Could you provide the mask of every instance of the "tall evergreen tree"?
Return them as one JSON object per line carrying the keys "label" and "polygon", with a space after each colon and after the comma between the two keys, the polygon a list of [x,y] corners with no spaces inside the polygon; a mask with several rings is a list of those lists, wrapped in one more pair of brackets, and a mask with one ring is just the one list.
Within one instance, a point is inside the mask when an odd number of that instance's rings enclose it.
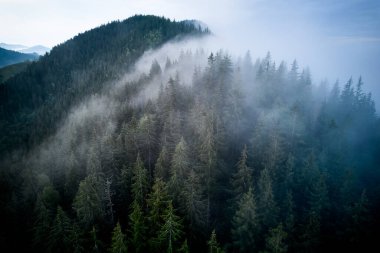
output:
{"label": "tall evergreen tree", "polygon": [[180,253],[189,253],[190,251],[187,241],[187,240],[186,238],[179,250]]}
{"label": "tall evergreen tree", "polygon": [[109,250],[110,253],[126,253],[128,252],[127,247],[125,236],[121,230],[121,227],[119,222],[118,222],[113,231],[112,234],[111,246]]}
{"label": "tall evergreen tree", "polygon": [[182,137],[180,141],[177,145],[174,152],[171,165],[171,178],[169,184],[169,188],[175,199],[176,203],[180,203],[181,202],[183,187],[184,189],[184,183],[189,172],[191,167],[191,163],[189,155],[188,147],[183,137]]}
{"label": "tall evergreen tree", "polygon": [[114,222],[114,211],[113,207],[114,205],[112,200],[114,193],[112,189],[111,188],[112,182],[111,178],[107,178],[105,182],[104,190],[104,194],[103,199],[105,202],[105,213],[109,218],[112,225]]}
{"label": "tall evergreen tree", "polygon": [[144,153],[144,157],[146,157],[146,160],[148,168],[147,168],[149,172],[149,178],[153,178],[153,166],[155,150],[155,147],[157,143],[157,138],[155,130],[156,126],[156,121],[153,115],[151,114],[145,114],[140,120],[138,125],[138,129],[139,135],[138,133],[139,150],[142,150]]}
{"label": "tall evergreen tree", "polygon": [[144,252],[145,247],[146,231],[146,225],[144,219],[144,214],[142,209],[139,203],[135,200],[132,204],[132,210],[129,216],[130,239],[130,244],[136,253],[143,252]]}
{"label": "tall evergreen tree", "polygon": [[278,208],[276,203],[272,186],[272,180],[268,169],[266,168],[261,171],[260,177],[258,183],[259,194],[258,201],[258,211],[259,219],[263,227],[263,229],[267,229],[274,226],[276,224],[278,216]]}
{"label": "tall evergreen tree", "polygon": [[147,204],[148,210],[147,220],[149,227],[149,233],[150,237],[149,241],[150,247],[152,252],[157,251],[158,247],[156,238],[159,231],[165,221],[163,219],[169,200],[166,184],[160,178],[156,178],[154,183],[152,187],[152,190],[148,196],[147,200]]}
{"label": "tall evergreen tree", "polygon": [[141,159],[139,153],[136,160],[136,162],[133,168],[132,183],[132,192],[134,199],[134,201],[138,203],[141,207],[143,207],[145,202],[145,198],[148,191],[148,185],[147,172]]}
{"label": "tall evergreen tree", "polygon": [[170,164],[169,155],[166,147],[164,146],[163,146],[159,154],[159,156],[156,162],[155,167],[155,176],[156,178],[160,178],[166,182],[168,181],[170,173]]}
{"label": "tall evergreen tree", "polygon": [[217,242],[216,233],[214,229],[211,234],[210,238],[208,242],[208,246],[209,248],[208,252],[211,253],[221,253],[223,252],[220,246],[219,245],[218,240]]}
{"label": "tall evergreen tree", "polygon": [[163,248],[166,252],[171,253],[177,251],[175,250],[179,245],[179,241],[183,233],[182,229],[183,227],[180,219],[174,212],[173,206],[171,202],[169,202],[168,206],[164,215],[163,218],[165,222],[161,228],[157,237],[157,239],[161,244]]}
{"label": "tall evergreen tree", "polygon": [[90,232],[91,236],[92,250],[92,252],[97,253],[97,252],[101,252],[102,248],[102,243],[99,239],[97,235],[97,229],[93,226]]}
{"label": "tall evergreen tree", "polygon": [[52,225],[49,238],[49,246],[48,244],[49,251],[54,252],[71,252],[72,250],[71,245],[72,247],[72,242],[70,237],[71,231],[71,222],[70,220],[60,206],[57,208],[57,212],[56,217]]}
{"label": "tall evergreen tree", "polygon": [[363,242],[366,242],[367,238],[365,238],[369,236],[368,230],[369,231],[371,224],[371,216],[369,210],[369,201],[366,194],[366,190],[363,190],[361,195],[359,199],[351,208],[350,212],[351,216],[349,219],[347,230],[347,235],[348,233],[350,243],[356,247],[361,245],[364,246]]}
{"label": "tall evergreen tree", "polygon": [[247,162],[248,156],[247,147],[245,144],[240,157],[240,158],[237,164],[237,172],[233,175],[232,184],[234,190],[234,194],[236,199],[240,199],[243,194],[247,192],[249,188],[253,186],[252,173],[252,169],[248,167]]}
{"label": "tall evergreen tree", "polygon": [[80,182],[78,190],[73,203],[73,208],[76,212],[78,218],[80,222],[86,225],[94,224],[95,220],[103,218],[104,216],[103,194],[104,190],[103,186],[104,186],[102,178],[93,174],[87,176],[84,180]]}
{"label": "tall evergreen tree", "polygon": [[205,198],[203,194],[203,188],[199,177],[192,168],[189,174],[186,179],[183,191],[183,201],[184,205],[183,207],[185,215],[189,225],[190,230],[194,233],[201,230],[205,224],[206,220],[206,202]]}
{"label": "tall evergreen tree", "polygon": [[251,252],[256,249],[257,237],[259,231],[259,227],[256,202],[252,188],[249,188],[248,192],[243,195],[241,200],[239,201],[238,208],[232,220],[232,236],[234,247],[240,252]]}
{"label": "tall evergreen tree", "polygon": [[283,253],[287,252],[287,246],[285,241],[287,237],[287,234],[283,229],[282,223],[275,228],[271,229],[269,232],[269,234],[266,239],[266,248],[269,252],[278,253]]}
{"label": "tall evergreen tree", "polygon": [[36,248],[46,248],[46,244],[48,240],[49,233],[52,220],[51,214],[49,214],[49,210],[46,207],[41,199],[41,197],[38,197],[36,202],[35,211],[35,223],[33,227],[33,246]]}

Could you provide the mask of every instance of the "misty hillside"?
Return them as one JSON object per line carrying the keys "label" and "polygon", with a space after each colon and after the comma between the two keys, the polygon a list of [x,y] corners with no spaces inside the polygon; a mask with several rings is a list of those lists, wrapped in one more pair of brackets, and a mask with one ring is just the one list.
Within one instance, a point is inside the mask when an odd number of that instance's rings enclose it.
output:
{"label": "misty hillside", "polygon": [[57,47],[0,86],[0,200],[0,245],[2,251],[31,252],[341,252],[365,252],[376,244],[380,226],[380,167],[380,123],[371,94],[364,92],[362,78],[331,84],[327,82],[315,83],[309,69],[300,67],[297,62],[274,62],[270,53],[263,58],[253,59],[249,51],[243,56],[230,55],[226,51],[207,48],[212,38],[207,28],[198,26],[202,22],[186,21],[178,22],[154,16],[135,16],[123,21],[112,22],[79,35]]}
{"label": "misty hillside", "polygon": [[43,138],[54,132],[61,118],[67,115],[71,107],[89,96],[107,88],[107,82],[120,77],[120,73],[127,71],[132,65],[146,50],[154,48],[171,39],[190,34],[201,34],[197,27],[190,24],[178,22],[172,22],[167,19],[151,16],[135,16],[124,21],[116,21],[81,34],[66,42],[53,48],[50,53],[40,58],[38,62],[33,63],[22,73],[0,85],[0,116],[3,120],[0,125],[0,131],[4,133],[0,145],[0,154],[17,148],[28,147],[37,143]]}
{"label": "misty hillside", "polygon": [[5,49],[0,47],[0,68],[5,66],[14,64],[26,61],[32,61],[38,59],[38,55],[34,54],[30,54],[22,53],[10,50]]}

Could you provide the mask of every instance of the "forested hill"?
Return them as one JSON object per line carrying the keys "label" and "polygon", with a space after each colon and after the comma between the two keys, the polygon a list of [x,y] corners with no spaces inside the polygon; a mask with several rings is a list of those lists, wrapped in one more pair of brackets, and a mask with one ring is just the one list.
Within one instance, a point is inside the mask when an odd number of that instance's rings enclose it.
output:
{"label": "forested hill", "polygon": [[39,57],[37,54],[27,54],[5,49],[0,47],[0,68],[5,66],[22,62],[26,61],[30,61],[35,60]]}
{"label": "forested hill", "polygon": [[0,85],[0,130],[2,134],[0,141],[0,155],[17,147],[30,147],[55,131],[57,125],[72,107],[85,97],[97,92],[106,86],[108,81],[114,80],[124,74],[147,49],[155,48],[172,39],[182,37],[186,35],[199,35],[207,32],[187,22],[175,22],[161,17],[136,15],[123,21],[115,21],[78,35],[62,44],[55,47],[38,61],[30,65],[26,70]]}
{"label": "forested hill", "polygon": [[211,38],[192,36],[185,40],[163,43],[180,35],[205,34],[187,22],[175,22],[151,16],[136,16],[122,22],[115,22],[85,33],[55,48],[46,56],[1,86],[1,140],[2,150],[20,148],[29,152],[14,152],[0,163],[0,252],[133,252],[137,253],[192,252],[371,252],[370,247],[377,247],[380,230],[380,123],[371,94],[364,91],[362,77],[332,84],[313,82],[309,69],[299,67],[296,60],[291,64],[274,62],[271,55],[253,60],[250,53],[236,58],[222,51],[212,52],[198,47]]}

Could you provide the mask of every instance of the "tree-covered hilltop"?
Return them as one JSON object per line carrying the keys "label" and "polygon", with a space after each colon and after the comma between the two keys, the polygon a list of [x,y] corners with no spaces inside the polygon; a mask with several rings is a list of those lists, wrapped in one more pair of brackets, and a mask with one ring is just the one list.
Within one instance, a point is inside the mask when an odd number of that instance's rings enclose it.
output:
{"label": "tree-covered hilltop", "polygon": [[112,81],[120,77],[120,73],[125,73],[146,50],[155,48],[172,39],[183,37],[187,35],[200,35],[209,32],[186,22],[175,22],[161,17],[136,15],[123,21],[115,21],[83,33],[53,48],[49,53],[27,67],[25,71],[10,79],[0,85],[0,130],[2,134],[0,141],[0,154],[14,150],[15,148],[30,147],[38,143],[45,137],[54,133],[61,119],[65,117],[72,107],[91,94],[95,94],[102,89],[107,89],[107,85]]}
{"label": "tree-covered hilltop", "polygon": [[[173,44],[141,58],[145,64],[149,60],[149,67],[139,68],[137,63],[131,73],[114,84],[108,83],[105,89],[77,94],[82,98],[70,112],[59,112],[64,118],[55,132],[41,144],[25,147],[25,155],[15,152],[2,161],[0,168],[0,246],[14,251],[49,252],[318,252],[338,251],[351,252],[365,251],[374,246],[379,232],[380,190],[378,186],[380,178],[380,123],[371,94],[363,91],[363,81],[350,79],[341,85],[337,83],[330,88],[326,83],[314,84],[308,69],[300,70],[296,60],[288,68],[286,63],[276,64],[269,55],[253,62],[248,52],[244,57],[235,59],[223,52],[207,53],[203,50],[175,52]],[[46,129],[51,121],[40,121]],[[67,99],[56,95],[59,102]]]}

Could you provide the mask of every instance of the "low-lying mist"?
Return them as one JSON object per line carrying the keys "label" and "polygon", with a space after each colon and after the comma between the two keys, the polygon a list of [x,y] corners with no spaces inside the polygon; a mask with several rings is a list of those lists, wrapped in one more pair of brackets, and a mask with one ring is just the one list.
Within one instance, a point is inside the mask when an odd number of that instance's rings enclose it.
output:
{"label": "low-lying mist", "polygon": [[[81,160],[82,166],[86,166],[86,160],[95,142],[99,144],[102,150],[112,149],[111,139],[122,131],[123,125],[120,119],[125,111],[147,107],[152,102],[157,100],[160,90],[167,88],[170,82],[175,80],[182,86],[192,89],[197,81],[195,75],[207,70],[211,54],[229,58],[232,70],[231,85],[240,92],[245,105],[249,108],[255,108],[250,118],[242,120],[248,121],[258,117],[263,121],[266,127],[283,127],[287,130],[291,129],[293,136],[295,131],[301,134],[305,126],[291,110],[310,110],[311,124],[314,124],[323,105],[327,101],[332,85],[327,81],[317,84],[312,81],[309,68],[301,70],[296,61],[289,65],[285,62],[276,63],[269,52],[264,59],[253,59],[249,51],[242,55],[231,55],[226,49],[228,44],[216,36],[211,35],[206,37],[170,42],[157,49],[147,51],[135,64],[133,68],[125,74],[121,73],[122,78],[114,81],[99,93],[91,95],[79,105],[72,109],[66,118],[61,121],[61,126],[55,135],[49,137],[40,145],[28,154],[27,163],[33,167],[45,172],[47,168],[65,169],[71,166],[73,154]],[[307,83],[308,96],[300,99],[309,99],[313,102],[306,108],[298,108],[300,92],[305,92],[302,90],[274,86],[278,85],[271,80],[268,85],[273,85],[270,89],[277,89],[278,94],[277,98],[272,98],[260,84],[266,81],[259,77],[264,71],[282,78],[288,78],[287,75],[293,75],[293,81],[299,79]],[[237,129],[230,129],[227,131],[244,131]],[[293,104],[294,108],[288,108],[288,104]],[[270,106],[261,106],[264,104],[274,104]],[[278,78],[279,85],[283,85]],[[270,99],[277,99],[277,101],[270,101]],[[61,170],[58,174],[62,174]]]}
{"label": "low-lying mist", "polygon": [[[95,138],[102,145],[107,145],[108,138],[114,134],[116,128],[121,128],[118,125],[117,119],[123,111],[129,108],[144,107],[149,100],[156,100],[161,86],[166,87],[170,79],[180,79],[180,85],[191,86],[195,69],[203,69],[207,64],[207,53],[211,51],[211,48],[203,46],[210,44],[210,38],[199,38],[176,42],[170,42],[158,49],[145,52],[143,56],[137,61],[131,71],[124,74],[120,80],[116,80],[99,94],[94,94],[90,96],[78,106],[72,108],[67,118],[63,119],[61,126],[55,135],[49,138],[29,154],[28,163],[32,163],[34,168],[44,168],[48,167],[61,168],[67,168],[73,151],[79,157],[86,157]],[[135,94],[129,95],[125,98],[126,93],[133,91],[135,86],[144,86]]]}

